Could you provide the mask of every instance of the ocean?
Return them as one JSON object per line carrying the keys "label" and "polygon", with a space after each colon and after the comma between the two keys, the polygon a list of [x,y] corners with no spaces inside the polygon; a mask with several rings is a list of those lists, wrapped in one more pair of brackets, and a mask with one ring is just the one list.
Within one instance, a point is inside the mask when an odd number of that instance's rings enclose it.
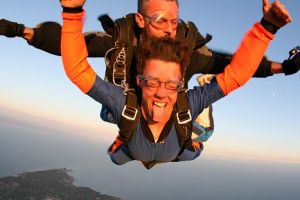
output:
{"label": "ocean", "polygon": [[300,164],[280,162],[262,161],[244,158],[219,156],[204,151],[202,156],[193,161],[156,165],[152,170],[147,170],[137,162],[132,162],[122,166],[113,165],[105,151],[111,143],[101,140],[101,132],[99,132],[99,139],[93,139],[70,133],[71,129],[55,126],[40,119],[35,119],[35,123],[24,115],[9,115],[5,112],[0,114],[0,177],[10,176],[23,171],[33,171],[60,168],[72,169],[71,175],[75,177],[75,185],[89,187],[103,194],[117,196],[125,200],[194,200],[199,199],[230,200],[253,200],[300,200]]}

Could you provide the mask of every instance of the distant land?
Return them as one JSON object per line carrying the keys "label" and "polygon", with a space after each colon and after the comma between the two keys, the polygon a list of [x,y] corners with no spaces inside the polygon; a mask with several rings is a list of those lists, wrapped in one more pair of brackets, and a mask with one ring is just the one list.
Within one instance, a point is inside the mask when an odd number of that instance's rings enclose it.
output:
{"label": "distant land", "polygon": [[65,200],[121,200],[120,198],[111,196],[105,195],[86,187],[79,187],[74,185],[74,178],[67,173],[72,171],[64,168],[62,169],[54,169],[41,171],[29,172],[24,172],[20,173],[15,176],[12,176],[0,178],[0,200]]}

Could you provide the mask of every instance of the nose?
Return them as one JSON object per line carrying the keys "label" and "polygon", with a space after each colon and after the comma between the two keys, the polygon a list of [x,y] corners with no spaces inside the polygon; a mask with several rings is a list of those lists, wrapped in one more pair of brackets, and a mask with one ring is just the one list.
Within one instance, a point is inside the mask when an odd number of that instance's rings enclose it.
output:
{"label": "nose", "polygon": [[172,22],[168,22],[164,31],[168,36],[171,36],[173,31],[174,31],[174,25],[173,27]]}
{"label": "nose", "polygon": [[166,96],[168,96],[166,95],[170,92],[169,91],[165,86],[165,84],[161,84],[157,89],[156,94],[155,92],[156,97],[162,98]]}

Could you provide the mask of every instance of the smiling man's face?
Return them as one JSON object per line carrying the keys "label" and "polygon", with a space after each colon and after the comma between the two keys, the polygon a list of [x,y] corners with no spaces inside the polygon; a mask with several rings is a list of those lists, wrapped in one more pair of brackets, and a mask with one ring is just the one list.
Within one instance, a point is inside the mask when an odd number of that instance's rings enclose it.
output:
{"label": "smiling man's face", "polygon": [[172,62],[168,62],[157,59],[149,59],[146,63],[145,67],[142,74],[145,79],[154,79],[161,83],[159,86],[153,87],[144,80],[137,79],[138,83],[142,90],[142,113],[146,120],[149,124],[158,123],[164,123],[168,121],[172,113],[173,107],[176,102],[178,93],[177,89],[171,89],[165,86],[167,82],[180,83],[181,79],[180,64]]}
{"label": "smiling man's face", "polygon": [[176,35],[176,32],[179,19],[179,9],[177,4],[175,1],[157,0],[149,0],[145,4],[141,13],[137,13],[136,18],[137,23],[139,27],[143,29],[148,37],[164,37],[168,36],[174,39]]}

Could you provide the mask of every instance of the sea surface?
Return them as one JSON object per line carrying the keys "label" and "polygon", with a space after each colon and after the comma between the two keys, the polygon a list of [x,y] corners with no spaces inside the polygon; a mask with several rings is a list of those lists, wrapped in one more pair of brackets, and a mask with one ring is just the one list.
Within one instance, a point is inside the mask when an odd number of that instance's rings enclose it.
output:
{"label": "sea surface", "polygon": [[72,169],[71,175],[75,177],[75,185],[89,187],[102,193],[120,197],[125,200],[194,200],[198,199],[231,200],[253,200],[300,200],[300,165],[296,164],[280,162],[259,161],[251,159],[247,159],[209,155],[204,152],[202,156],[193,161],[158,165],[151,170],[147,170],[137,162],[132,162],[123,166],[114,165],[105,152],[110,143],[100,140],[93,140],[74,134],[70,134],[70,130],[53,126],[46,123],[41,123],[39,118],[33,123],[25,119],[26,115],[10,115],[6,113],[0,113],[0,177],[9,176],[24,171],[32,171],[59,168],[65,168]]}

